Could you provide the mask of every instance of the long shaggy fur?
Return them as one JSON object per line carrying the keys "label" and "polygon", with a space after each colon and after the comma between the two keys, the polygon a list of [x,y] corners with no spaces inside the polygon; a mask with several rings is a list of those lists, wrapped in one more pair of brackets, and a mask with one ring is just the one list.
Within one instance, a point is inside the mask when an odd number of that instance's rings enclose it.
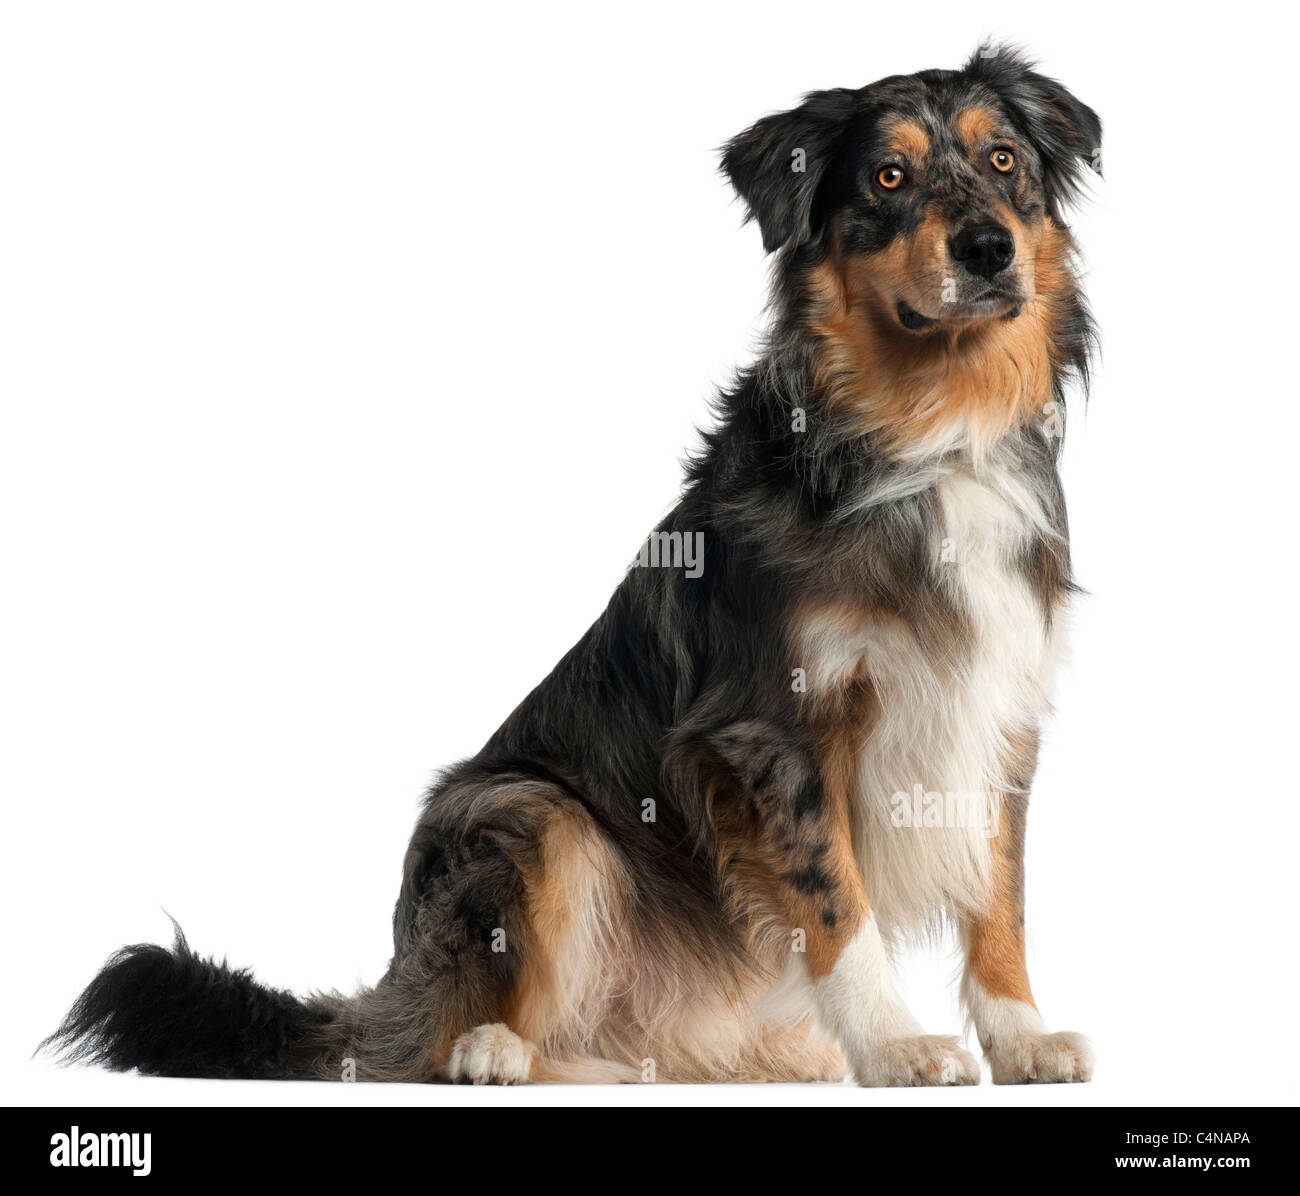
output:
{"label": "long shaggy fur", "polygon": [[328,1012],[314,1008],[288,993],[258,984],[249,972],[194,955],[178,927],[172,949],[148,943],[125,947],[116,952],[77,1000],[50,1041],[64,1047],[67,1060],[96,1063],[117,1071],[137,1068],[142,1074],[204,1078],[258,1079],[311,1076],[312,1053],[303,1051],[305,1042],[331,1018]]}

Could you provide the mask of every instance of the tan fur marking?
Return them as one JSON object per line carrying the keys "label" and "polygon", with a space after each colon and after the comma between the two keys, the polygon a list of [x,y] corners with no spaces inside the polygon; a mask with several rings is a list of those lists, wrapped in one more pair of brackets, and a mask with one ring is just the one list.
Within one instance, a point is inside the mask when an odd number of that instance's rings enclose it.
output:
{"label": "tan fur marking", "polygon": [[929,133],[919,122],[907,119],[898,119],[891,123],[886,130],[889,146],[896,153],[905,157],[914,163],[922,163],[930,151],[932,142]]}
{"label": "tan fur marking", "polygon": [[807,282],[816,306],[809,331],[819,340],[818,382],[826,391],[832,406],[864,433],[876,433],[883,450],[899,455],[922,452],[960,422],[975,452],[983,452],[1014,427],[1040,416],[1051,394],[1052,355],[1060,304],[1069,292],[1069,234],[1047,222],[1030,229],[1005,207],[999,214],[1017,237],[1017,263],[1026,300],[1017,320],[992,319],[942,326],[923,338],[899,328],[895,310],[900,297],[923,314],[939,314],[938,293],[952,267],[946,257],[947,225],[934,215],[926,219],[914,237],[897,240],[883,252],[865,257],[844,257],[836,243],[828,257],[812,270]]}
{"label": "tan fur marking", "polygon": [[[996,834],[991,842],[993,868],[988,901],[985,909],[968,920],[966,938],[969,973],[987,996],[1007,998],[1034,1006],[1026,965],[1023,890],[1023,811],[1018,815],[1005,808]],[[1036,756],[1036,743],[1028,737],[1019,735],[1011,743],[1009,775],[1032,777]]]}
{"label": "tan fur marking", "polygon": [[625,890],[618,863],[585,815],[566,811],[555,814],[543,834],[539,867],[525,874],[526,908],[531,937],[504,1021],[522,1037],[543,1043],[583,1015],[583,997],[603,992],[606,987],[597,981],[616,961],[622,915],[617,895]]}
{"label": "tan fur marking", "polygon": [[997,127],[997,120],[993,113],[983,106],[975,106],[965,110],[956,117],[955,126],[959,136],[970,151],[975,152],[980,149],[984,141]]}
{"label": "tan fur marking", "polygon": [[809,970],[815,981],[830,973],[844,948],[869,913],[869,902],[853,847],[852,806],[857,781],[858,755],[865,740],[874,700],[873,691],[864,674],[851,677],[832,705],[822,707],[820,724],[815,731],[825,798],[831,821],[831,849],[825,862],[834,880],[833,906],[838,916],[834,928],[817,924],[818,934],[809,929]]}
{"label": "tan fur marking", "polygon": [[[797,865],[794,855],[756,825],[735,815],[739,804],[721,787],[715,797],[711,816],[720,846],[720,864],[730,912],[739,922],[770,930],[777,926],[782,951],[790,951],[790,932],[802,930],[806,965],[814,982],[827,975],[869,911],[868,903],[853,853],[849,823],[848,790],[826,778],[825,797],[829,818],[819,824],[827,850],[817,861],[817,866],[830,880],[828,893],[806,893],[784,877]],[[833,912],[834,922],[829,926],[823,918],[827,909]]]}
{"label": "tan fur marking", "polygon": [[971,920],[969,935],[969,963],[971,974],[988,996],[1013,999],[1034,1005],[1026,969],[1023,910],[1008,877],[1008,865],[1000,835],[993,839],[994,871],[988,907],[983,913]]}

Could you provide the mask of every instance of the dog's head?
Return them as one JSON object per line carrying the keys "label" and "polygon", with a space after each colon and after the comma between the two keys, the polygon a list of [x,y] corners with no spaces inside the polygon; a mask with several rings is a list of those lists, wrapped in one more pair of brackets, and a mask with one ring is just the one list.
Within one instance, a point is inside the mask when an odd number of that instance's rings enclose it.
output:
{"label": "dog's head", "polygon": [[811,304],[803,318],[821,342],[825,368],[870,426],[890,437],[940,441],[960,417],[965,433],[993,437],[1051,398],[1053,380],[1070,353],[1068,321],[1085,319],[1069,262],[1071,244],[1061,219],[1062,206],[1074,197],[1084,168],[1099,168],[1100,122],[1093,111],[1010,50],[983,47],[958,71],[930,71],[889,78],[857,90],[815,92],[791,112],[764,118],[726,145],[722,166],[760,227],[766,249],[785,253],[787,287]]}

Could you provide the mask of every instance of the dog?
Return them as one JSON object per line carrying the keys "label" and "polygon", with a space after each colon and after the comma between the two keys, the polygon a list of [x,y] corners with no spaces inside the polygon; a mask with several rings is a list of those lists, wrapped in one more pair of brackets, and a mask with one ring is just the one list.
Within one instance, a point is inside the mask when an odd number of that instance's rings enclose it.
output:
{"label": "dog", "polygon": [[891,988],[889,954],[896,944],[952,928],[964,951],[961,999],[996,1084],[1088,1081],[1092,1052],[1081,1034],[1049,1032],[1031,996],[1024,951],[1023,852],[1027,800],[1068,604],[1075,593],[1058,465],[1067,388],[1086,385],[1095,335],[1063,213],[1099,161],[1099,117],[1011,47],[983,45],[965,65],[808,94],[795,109],[765,117],[724,145],[720,163],[773,258],[773,325],[760,357],[722,396],[676,505],[651,536],[598,620],[473,758],[444,771],[428,792],[404,861],[390,967],[373,989],[300,999],[192,952],[178,928],[174,946],[128,946],[108,961],[46,1044],[68,1058],[166,1076],[471,1082],[844,1081],[873,1086],[974,1085],[981,1067],[954,1036],[926,1035]]}

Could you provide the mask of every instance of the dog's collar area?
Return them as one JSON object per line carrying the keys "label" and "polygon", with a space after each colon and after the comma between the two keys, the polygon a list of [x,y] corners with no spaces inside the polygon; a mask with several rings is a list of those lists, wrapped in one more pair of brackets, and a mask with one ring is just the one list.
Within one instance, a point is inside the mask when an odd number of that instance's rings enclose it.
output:
{"label": "dog's collar area", "polygon": [[934,319],[927,317],[916,311],[905,302],[900,300],[897,306],[897,313],[900,323],[906,328],[913,331],[925,329],[938,322]]}

